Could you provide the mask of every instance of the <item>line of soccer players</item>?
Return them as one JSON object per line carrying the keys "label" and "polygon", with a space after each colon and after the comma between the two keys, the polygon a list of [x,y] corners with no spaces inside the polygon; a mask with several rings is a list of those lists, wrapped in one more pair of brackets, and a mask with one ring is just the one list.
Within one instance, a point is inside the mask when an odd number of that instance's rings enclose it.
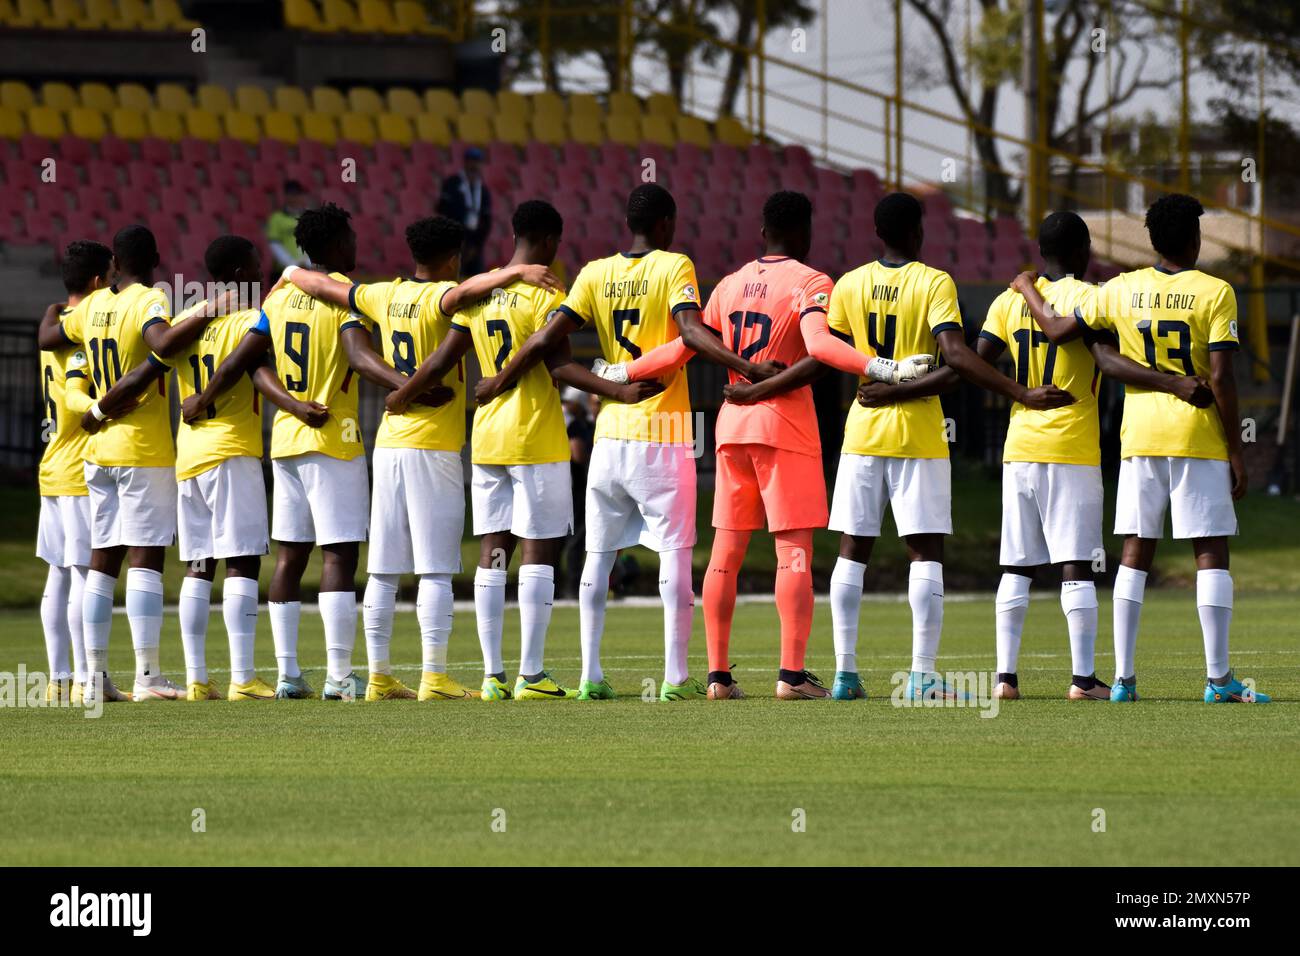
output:
{"label": "line of soccer players", "polygon": [[[530,199],[514,212],[515,255],[503,268],[458,282],[462,228],[445,218],[420,219],[406,230],[415,268],[410,278],[353,285],[357,241],[346,212],[330,204],[303,213],[294,236],[314,267],[289,269],[259,307],[238,299],[259,273],[257,248],[240,236],[215,239],[204,263],[220,291],[171,320],[166,294],[151,287],[158,248],[143,225],[120,230],[112,247],[74,241],[63,260],[69,302],[49,309],[39,328],[49,441],[42,463],[39,555],[51,566],[42,608],[53,693],[91,700],[221,698],[207,671],[205,645],[216,562],[227,562],[221,602],[231,655],[230,699],[315,697],[297,662],[301,577],[317,546],[322,560],[319,602],[327,654],[325,699],[614,698],[599,661],[609,575],[619,550],[640,543],[659,553],[666,653],[660,700],[743,697],[727,659],[738,573],[753,530],[768,526],[776,540],[781,648],[777,698],[865,698],[855,659],[864,575],[887,505],[908,548],[914,650],[907,693],[920,698],[960,694],[936,672],[943,613],[943,538],[952,531],[948,434],[938,396],[963,378],[1013,401],[1005,454],[1001,584],[997,596],[998,696],[1017,697],[1016,659],[1034,568],[1059,564],[1073,665],[1070,699],[1135,700],[1134,653],[1144,580],[1169,509],[1175,537],[1193,538],[1207,666],[1206,701],[1267,701],[1233,676],[1226,657],[1232,602],[1226,539],[1237,530],[1232,500],[1246,490],[1230,352],[1236,345],[1235,298],[1226,283],[1197,271],[1200,205],[1188,196],[1165,196],[1149,210],[1148,226],[1160,263],[1096,288],[1078,280],[1090,257],[1087,226],[1072,212],[1049,215],[1039,231],[1047,275],[1024,274],[992,306],[975,351],[968,347],[951,277],[922,263],[922,205],[903,192],[884,197],[873,214],[885,254],[835,283],[805,263],[813,233],[811,203],[799,192],[776,192],[762,208],[764,254],[725,278],[702,307],[692,262],[672,247],[677,209],[666,189],[646,183],[628,197],[628,249],[585,265],[566,294],[551,271],[564,225],[550,204]],[[543,666],[558,546],[572,526],[569,452],[557,382],[602,396],[589,470],[580,611],[582,677],[576,690],[559,685]],[[696,353],[729,369],[718,423],[714,545],[702,592],[710,673],[703,682],[688,674],[696,488],[693,423],[684,365]],[[1093,673],[1098,604],[1091,568],[1102,552],[1096,383],[1102,372],[1127,384],[1116,532],[1128,536],[1115,588],[1116,684],[1108,688]],[[485,676],[476,693],[445,673],[464,514],[465,354],[473,348],[481,368],[471,446],[473,531],[481,540],[474,601]],[[804,666],[813,610],[812,531],[826,526],[843,534],[830,588],[837,672],[830,690]],[[810,384],[828,366],[860,376],[829,510]],[[188,567],[178,606],[187,673],[183,687],[159,671],[163,552],[176,535]],[[423,671],[417,692],[393,676],[389,653],[399,579],[415,573]],[[114,589],[126,561],[126,612],[137,661],[132,694],[119,691],[106,674]],[[274,688],[256,676],[253,658],[259,562],[278,543],[268,605],[279,675]],[[522,646],[517,680],[508,682],[501,649],[507,567],[522,541],[518,591]],[[357,414],[357,375],[388,392],[373,458],[373,498]],[[363,616],[369,679],[353,671],[359,543],[370,538]],[[269,525],[262,474],[261,399],[278,406],[271,434],[273,501]],[[590,372],[571,357],[570,333],[590,324],[604,354]],[[166,387],[177,369],[183,419],[173,443]],[[1017,373],[1007,378],[991,364],[1009,347]]]}

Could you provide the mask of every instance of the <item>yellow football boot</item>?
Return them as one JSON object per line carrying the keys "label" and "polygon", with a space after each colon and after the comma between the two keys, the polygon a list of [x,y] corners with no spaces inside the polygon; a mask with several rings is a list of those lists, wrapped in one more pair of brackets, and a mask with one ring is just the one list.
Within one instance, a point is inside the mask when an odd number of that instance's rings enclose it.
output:
{"label": "yellow football boot", "polygon": [[417,694],[392,675],[376,673],[370,673],[365,693],[365,700],[370,702],[387,700],[410,699],[415,699]]}
{"label": "yellow football boot", "polygon": [[509,683],[501,680],[493,675],[486,675],[483,679],[479,698],[486,701],[501,701],[513,699]]}
{"label": "yellow football boot", "polygon": [[186,701],[195,701],[222,700],[224,696],[214,682],[206,682],[190,681],[187,686]]}
{"label": "yellow football boot", "polygon": [[418,693],[418,700],[422,701],[439,700],[465,700],[478,698],[479,694],[466,688],[446,674],[424,671],[422,675]]}
{"label": "yellow football boot", "polygon": [[45,701],[49,704],[59,703],[71,700],[73,693],[74,682],[68,678],[57,678],[48,681],[45,693]]}
{"label": "yellow football boot", "polygon": [[231,682],[227,690],[227,700],[234,701],[270,700],[276,697],[276,689],[258,677],[255,677],[249,681],[241,683]]}
{"label": "yellow football boot", "polygon": [[572,699],[577,698],[578,690],[562,687],[544,671],[536,681],[528,682],[522,674],[517,679],[514,691],[514,697],[519,700]]}

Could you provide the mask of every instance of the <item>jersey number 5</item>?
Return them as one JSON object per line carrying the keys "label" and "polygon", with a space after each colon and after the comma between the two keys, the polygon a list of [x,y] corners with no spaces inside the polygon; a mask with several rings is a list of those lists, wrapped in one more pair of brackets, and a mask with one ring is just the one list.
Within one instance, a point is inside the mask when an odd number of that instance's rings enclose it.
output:
{"label": "jersey number 5", "polygon": [[634,359],[640,358],[642,354],[640,347],[629,339],[625,333],[625,327],[628,328],[639,325],[640,319],[640,309],[618,309],[611,312],[614,326],[614,337],[617,343]]}

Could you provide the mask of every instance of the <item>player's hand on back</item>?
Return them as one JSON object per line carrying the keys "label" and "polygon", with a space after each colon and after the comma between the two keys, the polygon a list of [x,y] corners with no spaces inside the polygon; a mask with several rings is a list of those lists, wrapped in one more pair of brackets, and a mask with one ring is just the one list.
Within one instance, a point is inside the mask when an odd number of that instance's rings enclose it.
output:
{"label": "player's hand on back", "polygon": [[626,363],[610,363],[599,357],[594,360],[591,371],[598,377],[620,385],[626,384],[630,381]]}
{"label": "player's hand on back", "polygon": [[787,366],[782,362],[774,360],[767,360],[753,366],[751,373],[748,377],[752,382],[757,383],[772,377],[780,372],[785,370]]}
{"label": "player's hand on back", "polygon": [[1062,407],[1073,404],[1075,400],[1071,394],[1054,385],[1045,385],[1034,388],[1027,389],[1021,401],[1025,407],[1037,410],[1048,410]]}
{"label": "player's hand on back", "polygon": [[430,407],[440,407],[448,403],[455,397],[454,389],[444,385],[435,385],[416,398],[416,403]]}
{"label": "player's hand on back", "polygon": [[874,381],[869,381],[859,385],[857,392],[857,400],[860,405],[870,408],[883,407],[897,403],[893,385]]}
{"label": "player's hand on back", "polygon": [[1213,391],[1208,382],[1200,376],[1176,376],[1173,393],[1178,398],[1187,403],[1199,408],[1205,408],[1214,404],[1215,399]]}
{"label": "player's hand on back", "polygon": [[527,284],[549,291],[555,292],[563,290],[563,285],[557,276],[546,265],[528,264],[521,267],[520,278]]}
{"label": "player's hand on back", "polygon": [[97,433],[102,424],[100,420],[95,417],[89,409],[83,415],[79,426],[85,431],[91,434]]}
{"label": "player's hand on back", "polygon": [[202,403],[199,395],[195,394],[184,399],[181,404],[181,419],[187,424],[191,424],[206,412],[206,405]]}
{"label": "player's hand on back", "polygon": [[1014,291],[1023,295],[1026,290],[1034,287],[1038,276],[1037,272],[1033,270],[1021,271],[1010,283],[1010,288]]}
{"label": "player's hand on back", "polygon": [[474,396],[477,404],[486,404],[496,397],[497,378],[494,376],[485,376],[476,383],[474,390]]}
{"label": "player's hand on back", "polygon": [[724,385],[723,392],[724,400],[731,403],[741,405],[751,404],[756,400],[754,396],[756,389],[755,385],[743,381]]}
{"label": "player's hand on back", "polygon": [[297,406],[291,409],[291,413],[309,427],[316,428],[323,427],[329,417],[329,411],[327,406],[315,401],[297,402]]}
{"label": "player's hand on back", "polygon": [[664,385],[656,380],[629,383],[620,387],[618,400],[627,404],[636,404],[664,391]]}

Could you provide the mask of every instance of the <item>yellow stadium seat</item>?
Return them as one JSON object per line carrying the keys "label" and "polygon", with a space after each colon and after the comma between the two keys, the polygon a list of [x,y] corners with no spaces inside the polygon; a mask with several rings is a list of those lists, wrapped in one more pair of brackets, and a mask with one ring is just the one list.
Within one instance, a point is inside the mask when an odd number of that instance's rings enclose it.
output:
{"label": "yellow stadium seat", "polygon": [[70,85],[60,82],[46,82],[41,85],[40,92],[40,98],[43,105],[62,110],[68,110],[78,105],[78,98],[75,90]]}
{"label": "yellow stadium seat", "polygon": [[398,34],[407,32],[398,23],[394,15],[391,5],[385,0],[358,0],[357,7],[358,20],[363,32],[387,34]]}
{"label": "yellow stadium seat", "polygon": [[463,91],[461,95],[461,112],[477,114],[484,117],[494,116],[496,112],[496,102],[491,94],[481,89],[471,88]]}
{"label": "yellow stadium seat", "polygon": [[274,139],[289,144],[297,143],[300,138],[300,132],[295,118],[290,114],[278,111],[269,111],[263,117],[264,130],[267,138]]}
{"label": "yellow stadium seat", "polygon": [[424,107],[418,94],[409,88],[396,87],[388,90],[386,94],[386,111],[412,119],[416,117],[423,111]]}
{"label": "yellow stadium seat", "polygon": [[720,117],[715,124],[715,135],[719,142],[738,148],[748,147],[753,141],[751,134],[735,117]]}
{"label": "yellow stadium seat", "polygon": [[337,140],[338,132],[335,115],[320,112],[309,111],[303,113],[300,118],[303,138],[332,146]]}
{"label": "yellow stadium seat", "polygon": [[571,118],[580,116],[600,120],[604,119],[605,111],[597,97],[592,94],[571,94],[568,98],[568,114]]}
{"label": "yellow stadium seat", "polygon": [[276,110],[298,116],[309,112],[311,108],[309,100],[305,92],[301,88],[292,86],[282,86],[275,89],[273,102]]}
{"label": "yellow stadium seat", "polygon": [[173,83],[160,83],[155,90],[155,96],[158,108],[182,114],[194,106],[193,100],[189,92],[183,86]]}
{"label": "yellow stadium seat", "polygon": [[576,115],[570,117],[568,121],[569,140],[588,145],[600,145],[606,141],[604,123],[601,118],[587,115]]}
{"label": "yellow stadium seat", "polygon": [[697,117],[681,114],[676,117],[674,123],[678,142],[685,142],[706,149],[711,148],[713,141],[706,123]]}
{"label": "yellow stadium seat", "polygon": [[510,116],[522,120],[530,119],[532,112],[532,102],[530,97],[511,90],[500,90],[496,96],[496,105],[497,113],[502,116]]}
{"label": "yellow stadium seat", "polygon": [[643,140],[668,147],[676,146],[676,136],[671,120],[661,115],[648,115],[641,120],[641,135]]}
{"label": "yellow stadium seat", "polygon": [[367,146],[373,145],[376,139],[376,132],[374,123],[371,115],[366,113],[348,112],[340,119],[340,137]]}
{"label": "yellow stadium seat", "polygon": [[251,144],[257,143],[261,137],[261,128],[256,115],[230,110],[225,113],[223,118],[225,131],[227,137]]}
{"label": "yellow stadium seat", "polygon": [[185,132],[179,113],[170,110],[152,109],[146,115],[146,123],[151,136],[172,142],[176,142],[185,137]]}
{"label": "yellow stadium seat", "polygon": [[357,113],[378,113],[384,110],[383,100],[373,88],[367,87],[354,87],[348,90],[348,112]]}
{"label": "yellow stadium seat", "polygon": [[64,135],[66,130],[61,111],[50,107],[40,106],[33,106],[27,112],[27,126],[32,134],[49,139],[55,139]]}
{"label": "yellow stadium seat", "polygon": [[97,109],[83,106],[68,111],[68,126],[70,134],[89,140],[99,140],[107,134],[107,128],[104,117],[104,113]]}
{"label": "yellow stadium seat", "polygon": [[532,139],[550,145],[562,145],[567,139],[566,121],[562,117],[542,116],[536,116],[528,123],[532,133]]}
{"label": "yellow stadium seat", "polygon": [[357,12],[353,5],[347,0],[320,0],[321,23],[327,32],[359,32],[360,26]]}
{"label": "yellow stadium seat", "polygon": [[482,114],[466,113],[457,118],[456,123],[457,139],[467,143],[483,145],[492,140],[493,136],[490,119]]}
{"label": "yellow stadium seat", "polygon": [[0,105],[12,109],[21,111],[29,109],[36,105],[36,99],[30,87],[24,82],[7,80],[0,83]]}
{"label": "yellow stadium seat", "polygon": [[323,29],[321,21],[314,4],[309,0],[285,0],[284,7],[284,17],[286,26],[295,29],[318,32]]}
{"label": "yellow stadium seat", "polygon": [[415,126],[415,135],[418,140],[443,146],[449,145],[452,140],[448,115],[426,112],[416,117]]}
{"label": "yellow stadium seat", "polygon": [[335,116],[340,116],[348,110],[347,100],[337,88],[318,86],[311,89],[311,103],[313,112],[324,113]]}
{"label": "yellow stadium seat", "polygon": [[196,90],[196,107],[219,115],[231,111],[234,107],[229,92],[223,87],[213,84],[201,84]]}
{"label": "yellow stadium seat", "polygon": [[152,0],[151,6],[154,19],[169,29],[190,31],[199,26],[197,22],[184,16],[176,0]]}
{"label": "yellow stadium seat", "polygon": [[623,91],[614,91],[608,95],[608,111],[611,116],[627,116],[638,119],[642,114],[640,102],[633,94]]}
{"label": "yellow stadium seat", "polygon": [[156,19],[152,10],[143,0],[118,0],[118,10],[121,23],[126,26],[153,31],[163,30],[166,26]]}
{"label": "yellow stadium seat", "polygon": [[0,105],[0,138],[9,139],[19,139],[25,131],[25,125],[20,111],[5,105]]}
{"label": "yellow stadium seat", "polygon": [[531,96],[531,114],[533,118],[545,116],[561,120],[565,117],[566,113],[564,101],[558,94],[550,91],[542,91]]}
{"label": "yellow stadium seat", "polygon": [[676,117],[680,112],[676,99],[669,93],[652,93],[646,100],[646,110],[649,115],[662,116],[670,119]]}
{"label": "yellow stadium seat", "polygon": [[642,141],[641,121],[638,117],[616,114],[612,114],[607,118],[606,125],[607,135],[610,140],[621,144],[635,146]]}
{"label": "yellow stadium seat", "polygon": [[144,112],[136,109],[125,107],[119,107],[110,113],[110,129],[115,136],[125,140],[137,140],[145,138],[149,133]]}
{"label": "yellow stadium seat", "polygon": [[430,22],[424,5],[416,0],[396,0],[393,9],[395,20],[402,33],[413,33],[423,35],[449,35],[449,31],[435,26]]}
{"label": "yellow stadium seat", "polygon": [[220,121],[217,114],[205,109],[196,108],[185,111],[183,118],[187,136],[209,142],[214,142],[222,138],[223,133]]}
{"label": "yellow stadium seat", "polygon": [[78,89],[80,105],[106,113],[119,106],[116,92],[106,84],[95,82],[81,83]]}
{"label": "yellow stadium seat", "polygon": [[42,0],[18,0],[16,7],[17,20],[23,25],[46,29],[61,29],[71,25],[55,18],[48,5]]}
{"label": "yellow stadium seat", "polygon": [[117,28],[121,22],[114,0],[86,0],[85,7],[84,24],[88,27],[98,27]]}
{"label": "yellow stadium seat", "polygon": [[54,18],[66,26],[75,27],[82,26],[85,18],[80,3],[76,0],[51,0],[51,12]]}
{"label": "yellow stadium seat", "polygon": [[242,112],[263,116],[272,111],[271,101],[265,89],[261,87],[246,84],[236,87],[235,94],[235,108]]}
{"label": "yellow stadium seat", "polygon": [[136,83],[123,83],[118,85],[116,90],[118,106],[143,113],[154,106],[151,94],[144,86]]}
{"label": "yellow stadium seat", "polygon": [[495,140],[519,146],[525,145],[530,139],[529,125],[525,119],[515,116],[498,115],[493,118],[491,123]]}
{"label": "yellow stadium seat", "polygon": [[396,144],[408,148],[414,140],[414,134],[409,117],[395,112],[385,112],[379,114],[376,119],[378,139]]}
{"label": "yellow stadium seat", "polygon": [[455,96],[450,90],[443,88],[434,88],[425,91],[424,100],[426,109],[430,112],[440,115],[449,119],[459,114],[460,110],[459,102]]}

